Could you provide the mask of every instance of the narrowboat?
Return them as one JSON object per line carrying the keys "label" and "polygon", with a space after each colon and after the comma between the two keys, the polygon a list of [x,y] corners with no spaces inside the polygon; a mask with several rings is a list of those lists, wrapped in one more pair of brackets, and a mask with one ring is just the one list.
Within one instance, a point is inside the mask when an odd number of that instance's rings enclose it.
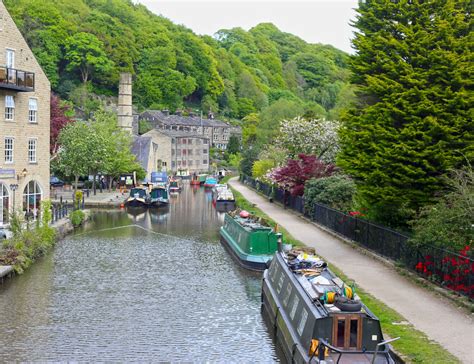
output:
{"label": "narrowboat", "polygon": [[219,193],[223,191],[228,189],[228,186],[225,184],[217,184],[212,188],[212,192],[213,200],[215,201]]}
{"label": "narrowboat", "polygon": [[152,207],[156,207],[165,206],[169,204],[169,187],[167,183],[156,184],[151,190],[150,193],[150,206]]}
{"label": "narrowboat", "polygon": [[149,198],[146,187],[135,187],[130,190],[130,195],[125,202],[125,205],[131,207],[147,207],[149,203]]}
{"label": "narrowboat", "polygon": [[196,186],[200,185],[200,180],[198,175],[193,175],[190,182],[191,185],[196,185]]}
{"label": "narrowboat", "polygon": [[207,176],[204,183],[204,187],[209,188],[213,188],[218,182],[216,178],[212,176]]}
{"label": "narrowboat", "polygon": [[235,210],[236,206],[236,204],[234,196],[231,190],[229,189],[223,189],[217,193],[217,195],[215,199],[215,206],[217,211],[231,211]]}
{"label": "narrowboat", "polygon": [[224,224],[220,229],[220,239],[225,248],[229,251],[230,255],[243,267],[251,270],[262,271],[266,269],[277,248],[277,242],[281,235],[276,232],[263,221],[255,218],[245,211],[234,211],[225,215]]}
{"label": "narrowboat", "polygon": [[328,269],[326,263],[314,255],[299,251],[284,252],[279,248],[271,262],[269,268],[264,272],[262,288],[262,313],[272,328],[288,362],[297,363],[345,363],[364,363],[393,364],[389,346],[384,340],[379,320],[360,300],[353,286],[348,286]]}
{"label": "narrowboat", "polygon": [[169,189],[170,193],[177,193],[181,191],[181,182],[178,180],[174,180],[174,179],[169,182]]}
{"label": "narrowboat", "polygon": [[200,174],[198,175],[199,179],[200,185],[204,185],[205,182],[208,175],[206,174]]}

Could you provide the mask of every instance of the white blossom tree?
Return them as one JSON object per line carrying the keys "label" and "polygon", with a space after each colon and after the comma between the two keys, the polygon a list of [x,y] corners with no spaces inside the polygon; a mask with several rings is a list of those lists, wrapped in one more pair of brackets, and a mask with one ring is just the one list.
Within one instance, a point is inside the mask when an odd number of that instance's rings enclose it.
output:
{"label": "white blossom tree", "polygon": [[309,120],[301,117],[297,117],[293,119],[282,121],[280,125],[280,133],[276,143],[281,147],[287,150],[290,158],[294,158],[301,153],[309,155],[314,155],[319,159],[327,163],[334,163],[339,149],[338,130],[340,126],[340,122],[321,119],[317,119]]}

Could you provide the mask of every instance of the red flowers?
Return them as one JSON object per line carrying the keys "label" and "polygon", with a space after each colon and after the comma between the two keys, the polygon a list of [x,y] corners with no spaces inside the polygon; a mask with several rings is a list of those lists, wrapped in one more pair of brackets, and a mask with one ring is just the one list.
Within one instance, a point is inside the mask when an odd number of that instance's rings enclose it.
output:
{"label": "red flowers", "polygon": [[470,246],[465,246],[460,252],[459,254],[453,254],[449,256],[445,256],[439,261],[433,260],[433,256],[426,255],[423,260],[418,262],[415,267],[416,271],[420,274],[425,276],[431,280],[441,284],[447,288],[468,296],[469,297],[474,297],[474,284],[471,284],[474,267],[474,262],[468,257]]}
{"label": "red flowers", "polygon": [[349,214],[350,216],[357,217],[362,217],[366,215],[359,211],[350,211]]}

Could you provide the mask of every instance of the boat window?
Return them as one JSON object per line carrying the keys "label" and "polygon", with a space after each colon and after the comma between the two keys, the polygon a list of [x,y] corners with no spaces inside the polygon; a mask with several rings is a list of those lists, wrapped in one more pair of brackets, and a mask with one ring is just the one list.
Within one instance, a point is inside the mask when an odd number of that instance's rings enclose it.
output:
{"label": "boat window", "polygon": [[292,289],[291,283],[288,283],[287,286],[286,292],[285,296],[283,300],[283,305],[286,306],[288,305],[289,299],[291,295]]}
{"label": "boat window", "polygon": [[272,282],[275,282],[276,278],[278,274],[278,269],[276,265],[277,264],[272,264],[271,277]]}
{"label": "boat window", "polygon": [[284,279],[284,275],[281,275],[278,283],[277,292],[280,293],[283,286]]}
{"label": "boat window", "polygon": [[339,347],[344,347],[345,329],[345,319],[338,319],[337,322],[337,342],[336,346]]}
{"label": "boat window", "polygon": [[358,320],[354,319],[353,318],[350,322],[350,341],[349,345],[351,348],[355,348],[357,347],[358,329]]}
{"label": "boat window", "polygon": [[303,308],[301,319],[299,324],[297,330],[300,335],[302,335],[303,331],[307,321],[308,316],[308,312],[304,309]]}
{"label": "boat window", "polygon": [[299,304],[299,299],[297,295],[294,296],[293,305],[290,314],[290,316],[292,320],[294,319],[298,304]]}

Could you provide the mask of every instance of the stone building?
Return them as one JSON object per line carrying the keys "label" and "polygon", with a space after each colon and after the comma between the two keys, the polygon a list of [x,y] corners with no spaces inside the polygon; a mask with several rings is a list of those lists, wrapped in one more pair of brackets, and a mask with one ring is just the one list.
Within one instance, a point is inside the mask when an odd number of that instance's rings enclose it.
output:
{"label": "stone building", "polygon": [[199,116],[192,114],[188,116],[182,116],[181,111],[171,115],[168,110],[149,110],[144,112],[140,116],[140,120],[144,120],[150,123],[156,129],[168,131],[180,131],[202,135],[208,138],[211,142],[212,147],[215,147],[224,150],[226,149],[231,135],[234,134],[241,138],[241,129],[230,125],[224,122],[214,119],[211,112],[206,119]]}
{"label": "stone building", "polygon": [[132,148],[133,153],[147,173],[147,179],[150,180],[152,172],[159,171],[167,171],[173,173],[180,171],[189,171],[190,174],[195,173],[204,172],[209,170],[209,146],[210,140],[204,136],[184,131],[166,130],[154,129],[140,136],[135,138]]}
{"label": "stone building", "polygon": [[37,216],[41,201],[49,198],[50,158],[49,152],[50,144],[50,83],[4,5],[0,0],[0,226],[8,224],[9,214],[13,209],[21,209],[29,215]]}

